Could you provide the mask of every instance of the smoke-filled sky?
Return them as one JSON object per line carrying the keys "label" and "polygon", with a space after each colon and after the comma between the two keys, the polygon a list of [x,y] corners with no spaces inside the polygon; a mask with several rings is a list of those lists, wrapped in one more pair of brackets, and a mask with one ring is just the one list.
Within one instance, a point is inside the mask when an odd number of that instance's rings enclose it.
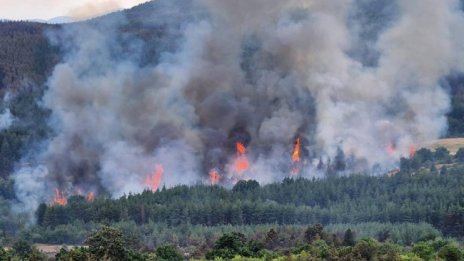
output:
{"label": "smoke-filled sky", "polygon": [[18,0],[0,0],[0,19],[22,20],[41,19],[46,20],[62,16],[67,16],[79,19],[83,19],[93,17],[119,9],[128,8],[147,1],[148,0]]}
{"label": "smoke-filled sky", "polygon": [[[459,0],[330,0],[157,0],[140,23],[135,23],[123,13],[109,17],[97,24],[82,24],[63,27],[62,31],[50,35],[52,42],[59,43],[66,54],[63,61],[55,67],[49,79],[42,102],[51,112],[50,124],[56,135],[23,158],[32,166],[18,169],[14,175],[17,196],[26,210],[36,209],[38,203],[52,199],[56,187],[70,196],[76,189],[118,197],[131,192],[140,192],[147,188],[147,183],[170,186],[208,182],[208,173],[216,170],[221,184],[230,185],[240,179],[255,179],[262,183],[277,181],[294,174],[313,177],[335,172],[341,175],[357,173],[381,174],[396,167],[401,157],[408,157],[415,146],[420,146],[445,134],[447,127],[446,115],[451,101],[442,80],[455,72],[464,72],[464,18]],[[119,29],[127,23],[144,25],[155,38],[149,41]],[[301,148],[301,161],[292,162],[295,143]]]}

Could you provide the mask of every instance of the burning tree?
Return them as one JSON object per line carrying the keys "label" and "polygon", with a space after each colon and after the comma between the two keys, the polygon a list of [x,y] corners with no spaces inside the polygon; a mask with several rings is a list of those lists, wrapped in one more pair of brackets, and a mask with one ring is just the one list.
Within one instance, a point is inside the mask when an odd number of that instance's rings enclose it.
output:
{"label": "burning tree", "polygon": [[300,172],[300,162],[301,158],[300,157],[300,153],[301,141],[299,137],[295,140],[292,155],[292,164],[291,175],[293,176],[297,176]]}
{"label": "burning tree", "polygon": [[64,195],[62,191],[61,191],[57,188],[55,188],[54,195],[55,193],[54,198],[52,204],[55,205],[59,205],[63,206],[67,205],[67,199]]}
{"label": "burning tree", "polygon": [[212,169],[209,173],[209,178],[211,185],[215,185],[219,184],[221,177],[219,173],[216,169]]}
{"label": "burning tree", "polygon": [[145,179],[145,185],[147,185],[150,190],[154,192],[154,191],[158,190],[159,187],[161,182],[162,177],[164,173],[164,169],[162,165],[157,164],[155,167],[155,171],[153,174],[149,174]]}
{"label": "burning tree", "polygon": [[246,156],[246,149],[245,145],[239,142],[237,142],[236,145],[236,149],[237,153],[234,165],[235,171],[236,173],[240,175],[242,174],[249,169],[250,165],[250,164]]}

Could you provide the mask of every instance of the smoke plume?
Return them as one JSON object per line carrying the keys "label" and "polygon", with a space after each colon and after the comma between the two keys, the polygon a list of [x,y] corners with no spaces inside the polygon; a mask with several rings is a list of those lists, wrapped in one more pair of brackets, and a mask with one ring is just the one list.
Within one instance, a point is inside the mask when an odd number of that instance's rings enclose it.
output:
{"label": "smoke plume", "polygon": [[95,17],[99,15],[103,15],[108,13],[117,11],[126,7],[132,6],[148,1],[146,0],[92,0],[94,1],[83,2],[85,3],[78,4],[67,13],[66,15],[74,18],[78,20],[82,20],[91,18]]}
{"label": "smoke plume", "polygon": [[[54,188],[59,188],[69,195],[77,188],[86,192],[107,193],[114,197],[147,189],[144,181],[159,163],[164,169],[161,184],[169,187],[179,184],[208,183],[208,173],[213,169],[219,172],[222,185],[230,185],[240,179],[254,179],[265,183],[291,176],[292,165],[298,164],[298,175],[309,177],[321,176],[333,170],[341,174],[357,172],[377,173],[394,168],[402,156],[407,157],[412,146],[418,146],[445,133],[449,96],[439,83],[449,74],[464,71],[464,20],[458,1],[448,0],[373,1],[374,10],[385,10],[381,15],[368,17],[365,1],[335,0],[239,0],[235,1],[189,0],[165,1],[159,0],[151,4],[156,9],[143,25],[161,31],[154,41],[145,41],[140,36],[120,29],[130,23],[123,14],[117,14],[98,22],[68,26],[52,39],[67,51],[64,61],[55,67],[42,102],[52,111],[50,123],[56,134],[34,158],[38,169],[20,169],[15,175],[18,198],[29,208],[36,207],[39,201],[50,201]],[[295,138],[301,138],[301,161],[291,162]],[[236,159],[249,161],[249,168],[244,172],[233,169]],[[235,151],[238,143],[246,148],[245,152]]]}
{"label": "smoke plume", "polygon": [[7,129],[10,127],[14,120],[14,118],[9,109],[8,108],[1,114],[0,115],[0,131]]}
{"label": "smoke plume", "polygon": [[7,129],[11,127],[15,120],[15,118],[12,114],[9,108],[9,107],[11,100],[11,95],[10,93],[6,93],[2,101],[0,101],[0,131],[6,130]]}

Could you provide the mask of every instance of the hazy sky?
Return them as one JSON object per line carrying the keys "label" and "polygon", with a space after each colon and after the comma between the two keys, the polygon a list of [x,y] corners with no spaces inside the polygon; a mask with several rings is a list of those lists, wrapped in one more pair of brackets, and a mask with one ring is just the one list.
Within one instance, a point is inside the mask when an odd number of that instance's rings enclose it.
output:
{"label": "hazy sky", "polygon": [[45,20],[61,16],[70,16],[78,18],[88,18],[114,10],[131,7],[140,3],[146,2],[149,0],[0,0],[0,19],[11,19],[15,20],[36,19],[45,19]]}

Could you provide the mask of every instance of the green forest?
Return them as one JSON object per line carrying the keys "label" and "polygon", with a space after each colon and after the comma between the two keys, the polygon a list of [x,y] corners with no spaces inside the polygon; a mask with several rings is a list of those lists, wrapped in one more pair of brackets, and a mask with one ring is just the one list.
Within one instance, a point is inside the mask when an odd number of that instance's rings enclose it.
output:
{"label": "green forest", "polygon": [[[407,224],[384,225],[376,224],[361,224],[340,232],[343,226],[331,227],[325,227],[320,224],[305,226],[278,227],[274,225],[247,227],[221,227],[217,228],[182,226],[172,229],[167,232],[161,227],[150,225],[144,229],[153,229],[154,233],[158,235],[164,232],[170,236],[172,240],[167,239],[158,244],[153,244],[149,246],[141,246],[137,238],[138,234],[131,234],[130,224],[126,223],[111,227],[103,225],[88,235],[84,242],[85,246],[78,247],[63,245],[59,252],[52,256],[55,260],[166,260],[292,260],[433,260],[464,260],[464,250],[457,241],[441,237],[438,232],[424,224],[415,225]],[[24,240],[19,240],[14,243],[11,248],[0,250],[0,260],[47,260],[47,256],[36,247]],[[399,232],[404,235],[428,231],[425,236],[408,245],[394,242],[395,233]],[[358,228],[362,232],[371,231],[369,228],[382,228],[371,237],[358,237]],[[172,243],[177,240],[187,239],[184,243],[180,241]],[[203,231],[205,238],[198,237]],[[236,231],[246,231],[247,235]]]}
{"label": "green forest", "polygon": [[[56,65],[66,60],[68,46],[60,46],[57,32],[68,26],[26,22],[0,21],[0,116],[8,110],[14,120],[9,127],[0,128],[0,261],[43,260],[78,261],[111,260],[151,260],[155,261],[180,260],[273,260],[277,261],[316,260],[367,260],[372,261],[403,260],[418,261],[423,260],[464,261],[464,147],[453,154],[444,147],[433,149],[422,148],[409,158],[401,158],[397,168],[382,176],[369,173],[330,173],[321,178],[290,177],[276,183],[262,184],[254,180],[242,180],[230,187],[203,184],[180,185],[173,187],[162,187],[155,191],[147,190],[140,194],[127,194],[120,198],[112,198],[108,192],[102,191],[93,200],[77,195],[67,198],[64,205],[43,202],[30,213],[19,213],[15,207],[18,203],[12,173],[25,166],[32,166],[29,157],[56,135],[51,126],[52,112],[43,105],[43,97],[49,87],[47,82]],[[166,56],[165,52],[178,48],[178,43],[168,43],[167,39],[180,37],[185,25],[180,23],[170,28],[167,24],[154,22],[153,10],[163,9],[154,1],[123,11],[127,20],[117,29],[121,39],[115,40],[115,50],[129,56],[134,48],[138,50],[136,64],[140,66],[155,65]],[[443,113],[448,129],[441,138],[464,137],[464,75],[451,72],[439,82],[449,97],[449,110]],[[372,21],[381,16],[374,5],[367,15],[365,23],[375,25]],[[95,26],[118,13],[89,20],[90,27]],[[58,252],[45,253],[43,245],[58,247]],[[182,19],[169,13],[159,19]],[[368,5],[377,1],[359,1]],[[127,39],[136,39],[136,45]],[[254,65],[244,64],[251,69]]]}
{"label": "green forest", "polygon": [[137,195],[128,195],[117,200],[101,197],[90,203],[82,195],[69,198],[67,206],[41,204],[37,212],[38,225],[52,228],[73,222],[90,223],[111,223],[131,220],[140,226],[149,222],[162,223],[173,227],[185,224],[215,226],[221,225],[298,224],[309,224],[320,223],[324,225],[341,223],[386,222],[398,223],[407,222],[426,222],[440,229],[445,235],[454,236],[464,235],[464,186],[463,165],[460,158],[464,156],[464,150],[460,150],[455,157],[450,156],[446,149],[437,149],[434,153],[426,149],[420,149],[412,160],[402,159],[400,172],[392,177],[388,176],[350,175],[352,176],[310,180],[301,178],[297,179],[288,178],[279,183],[261,186],[257,181],[239,181],[231,190],[218,186],[201,185],[191,186],[179,186],[169,189],[163,188],[156,192],[147,191]]}
{"label": "green forest", "polygon": [[[21,221],[10,216],[0,220],[1,243],[11,247],[3,256],[26,255],[44,255],[30,245],[36,243],[66,245],[86,245],[86,248],[63,248],[56,260],[98,260],[102,257],[124,256],[123,260],[177,260],[163,255],[201,259],[250,260],[463,260],[462,242],[464,231],[464,148],[455,155],[450,155],[446,149],[440,148],[434,151],[420,149],[412,159],[401,159],[401,169],[395,175],[373,176],[362,174],[322,179],[286,179],[279,183],[261,185],[255,181],[240,181],[231,189],[206,185],[182,186],[134,195],[127,195],[119,199],[112,199],[101,195],[91,203],[81,196],[69,197],[67,206],[41,204],[36,212],[37,226],[27,226]],[[90,247],[95,237],[99,240],[119,240],[118,255],[110,252],[98,253]],[[12,181],[2,180],[0,184],[1,195],[5,199],[14,197]],[[20,247],[28,249],[27,254],[20,254]],[[3,201],[2,208],[7,209],[7,201]],[[113,233],[118,236],[109,236],[104,233]],[[105,242],[113,246],[116,242]]]}

